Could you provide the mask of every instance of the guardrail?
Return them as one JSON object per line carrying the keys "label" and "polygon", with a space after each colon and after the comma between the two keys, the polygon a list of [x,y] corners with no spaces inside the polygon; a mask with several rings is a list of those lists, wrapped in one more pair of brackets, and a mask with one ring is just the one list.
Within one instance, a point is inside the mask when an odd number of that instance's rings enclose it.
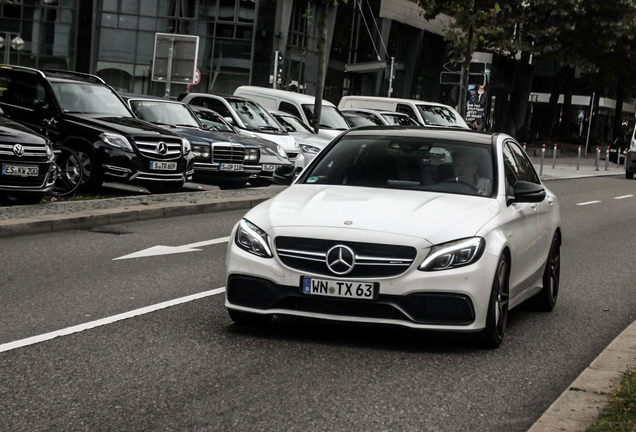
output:
{"label": "guardrail", "polygon": [[[617,151],[616,168],[620,168],[621,162],[622,162],[624,166],[627,154],[627,149],[619,148]],[[540,173],[538,174],[543,175],[544,167],[546,160],[546,145],[544,144],[541,149],[541,153],[539,167]],[[602,152],[601,146],[597,146],[595,153],[595,161],[594,166],[596,171],[600,171],[601,161],[600,157]],[[608,172],[610,165],[610,148],[608,145],[605,152],[604,170]],[[558,144],[555,142],[552,154],[552,169],[556,169],[556,162],[558,150]],[[576,169],[579,170],[581,165],[582,148],[579,144],[577,156]],[[524,143],[523,147],[527,154],[526,143]]]}

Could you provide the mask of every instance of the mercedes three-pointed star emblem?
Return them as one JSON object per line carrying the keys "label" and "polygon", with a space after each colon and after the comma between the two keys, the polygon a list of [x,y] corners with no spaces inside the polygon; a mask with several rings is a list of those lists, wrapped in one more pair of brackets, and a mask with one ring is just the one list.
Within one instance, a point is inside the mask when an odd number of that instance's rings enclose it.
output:
{"label": "mercedes three-pointed star emblem", "polygon": [[336,245],[327,252],[326,259],[326,265],[334,274],[343,275],[350,273],[353,269],[355,265],[355,254],[349,247],[342,245]]}

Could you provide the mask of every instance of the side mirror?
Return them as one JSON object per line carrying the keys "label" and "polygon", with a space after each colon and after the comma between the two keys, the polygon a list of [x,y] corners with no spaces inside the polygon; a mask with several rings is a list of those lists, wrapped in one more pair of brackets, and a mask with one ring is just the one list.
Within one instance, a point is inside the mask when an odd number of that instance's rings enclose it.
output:
{"label": "side mirror", "polygon": [[514,197],[508,197],[508,204],[512,204],[513,202],[526,203],[538,203],[543,201],[546,196],[546,192],[544,187],[540,184],[530,182],[522,181],[518,181],[514,188]]}
{"label": "side mirror", "polygon": [[235,125],[236,124],[233,118],[231,117],[223,117],[225,121],[231,125]]}
{"label": "side mirror", "polygon": [[38,100],[34,102],[34,111],[39,113],[43,113],[48,111],[49,109],[49,104],[42,100]]}
{"label": "side mirror", "polygon": [[276,184],[285,185],[291,185],[295,177],[295,173],[296,171],[294,165],[283,165],[275,170],[273,174],[273,179]]}

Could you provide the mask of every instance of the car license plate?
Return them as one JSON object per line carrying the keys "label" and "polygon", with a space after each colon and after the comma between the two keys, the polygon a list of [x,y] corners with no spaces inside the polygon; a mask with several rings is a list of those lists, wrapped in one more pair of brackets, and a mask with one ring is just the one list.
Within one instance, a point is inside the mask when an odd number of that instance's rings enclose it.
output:
{"label": "car license plate", "polygon": [[2,175],[23,176],[28,177],[33,176],[37,176],[39,171],[38,166],[32,166],[10,165],[4,165],[3,163],[2,168]]}
{"label": "car license plate", "polygon": [[154,162],[150,162],[150,169],[155,170],[166,170],[175,171],[177,168],[177,163],[175,162],[170,162],[152,161]]}
{"label": "car license plate", "polygon": [[262,166],[262,170],[268,172],[272,172],[276,170],[277,166],[278,165],[264,164]]}
{"label": "car license plate", "polygon": [[320,279],[305,277],[302,280],[302,293],[310,295],[315,295],[336,297],[369,300],[373,300],[378,297],[379,287],[379,283],[354,281],[343,281]]}
{"label": "car license plate", "polygon": [[219,170],[224,171],[243,171],[244,169],[244,165],[242,164],[221,163],[220,165],[219,163]]}

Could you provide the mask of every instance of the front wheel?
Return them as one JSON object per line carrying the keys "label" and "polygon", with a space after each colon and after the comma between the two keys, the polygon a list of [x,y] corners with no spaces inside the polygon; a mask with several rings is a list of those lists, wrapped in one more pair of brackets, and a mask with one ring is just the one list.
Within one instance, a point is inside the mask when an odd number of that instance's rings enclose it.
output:
{"label": "front wheel", "polygon": [[626,179],[633,179],[634,175],[634,172],[632,172],[626,171],[625,174]]}
{"label": "front wheel", "polygon": [[94,191],[102,185],[103,181],[103,173],[96,154],[89,149],[82,146],[74,146],[73,149],[77,154],[81,163],[84,173],[84,177],[78,189],[81,191],[86,192]]}
{"label": "front wheel", "polygon": [[84,176],[84,172],[81,160],[78,154],[70,148],[62,146],[55,149],[55,181],[53,189],[49,193],[53,196],[64,196],[69,195],[75,192],[81,184]]}
{"label": "front wheel", "polygon": [[506,257],[502,256],[499,260],[494,279],[489,303],[485,329],[480,334],[480,345],[486,348],[498,348],[503,340],[507,324],[509,300],[509,293],[508,274],[509,264]]}

